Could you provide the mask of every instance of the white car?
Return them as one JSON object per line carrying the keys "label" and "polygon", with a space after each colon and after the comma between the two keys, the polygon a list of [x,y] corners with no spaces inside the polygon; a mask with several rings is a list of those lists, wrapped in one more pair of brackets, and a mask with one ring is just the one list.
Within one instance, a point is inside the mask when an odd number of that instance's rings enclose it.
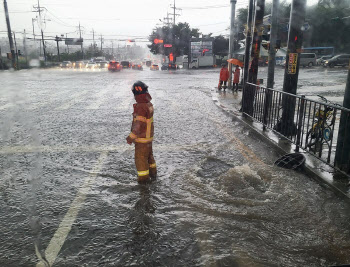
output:
{"label": "white car", "polygon": [[94,69],[98,67],[96,63],[94,62],[89,62],[88,64],[87,62],[86,69]]}

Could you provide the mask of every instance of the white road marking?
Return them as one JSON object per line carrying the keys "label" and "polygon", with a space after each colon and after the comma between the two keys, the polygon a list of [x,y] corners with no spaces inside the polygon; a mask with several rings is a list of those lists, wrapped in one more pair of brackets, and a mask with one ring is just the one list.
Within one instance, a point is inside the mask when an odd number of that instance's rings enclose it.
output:
{"label": "white road marking", "polygon": [[[89,176],[85,179],[84,183],[80,188],[77,194],[68,211],[63,219],[45,251],[45,257],[51,267],[56,259],[70,231],[72,226],[76,219],[79,211],[82,207],[89,191],[91,187],[95,181],[97,174],[101,171],[103,164],[107,158],[108,152],[102,152],[94,168]],[[41,260],[35,267],[46,267],[45,263]]]}

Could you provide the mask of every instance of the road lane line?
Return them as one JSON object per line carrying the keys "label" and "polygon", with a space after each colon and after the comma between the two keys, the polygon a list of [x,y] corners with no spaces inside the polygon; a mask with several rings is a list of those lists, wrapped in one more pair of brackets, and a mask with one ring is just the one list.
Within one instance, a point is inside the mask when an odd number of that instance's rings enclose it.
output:
{"label": "road lane line", "polygon": [[[56,259],[77,217],[79,211],[83,205],[89,191],[94,182],[98,172],[100,172],[109,152],[102,152],[99,157],[97,163],[89,176],[85,179],[84,183],[80,188],[77,194],[68,211],[63,219],[45,251],[45,257],[51,267]],[[44,267],[47,265],[41,260],[35,267]]]}

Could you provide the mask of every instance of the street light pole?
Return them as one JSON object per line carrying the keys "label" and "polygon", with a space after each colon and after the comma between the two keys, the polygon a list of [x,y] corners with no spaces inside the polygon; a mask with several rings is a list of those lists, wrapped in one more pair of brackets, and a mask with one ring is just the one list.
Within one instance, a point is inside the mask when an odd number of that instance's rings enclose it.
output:
{"label": "street light pole", "polygon": [[[229,48],[229,56],[228,54],[229,59],[233,57],[234,45],[235,26],[235,12],[236,4],[237,0],[230,0],[231,4],[231,20],[230,29]],[[229,75],[228,84],[228,88],[232,88],[232,65],[230,62],[228,65]]]}
{"label": "street light pole", "polygon": [[242,102],[242,106],[241,110],[246,113],[246,107],[245,103],[246,95],[246,90],[245,90],[248,77],[248,73],[250,57],[251,42],[252,30],[253,11],[254,7],[254,0],[250,0],[249,3],[246,32],[245,49],[244,62],[243,81]]}

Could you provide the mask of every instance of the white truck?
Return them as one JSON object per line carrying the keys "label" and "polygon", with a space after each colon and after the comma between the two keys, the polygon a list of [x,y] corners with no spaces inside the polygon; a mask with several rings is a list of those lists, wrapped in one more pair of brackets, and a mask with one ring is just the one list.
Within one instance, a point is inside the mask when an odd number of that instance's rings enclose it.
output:
{"label": "white truck", "polygon": [[194,58],[192,59],[189,65],[189,68],[192,69],[196,69],[204,67],[213,67],[216,63],[216,58],[213,56],[200,56],[202,57]]}

